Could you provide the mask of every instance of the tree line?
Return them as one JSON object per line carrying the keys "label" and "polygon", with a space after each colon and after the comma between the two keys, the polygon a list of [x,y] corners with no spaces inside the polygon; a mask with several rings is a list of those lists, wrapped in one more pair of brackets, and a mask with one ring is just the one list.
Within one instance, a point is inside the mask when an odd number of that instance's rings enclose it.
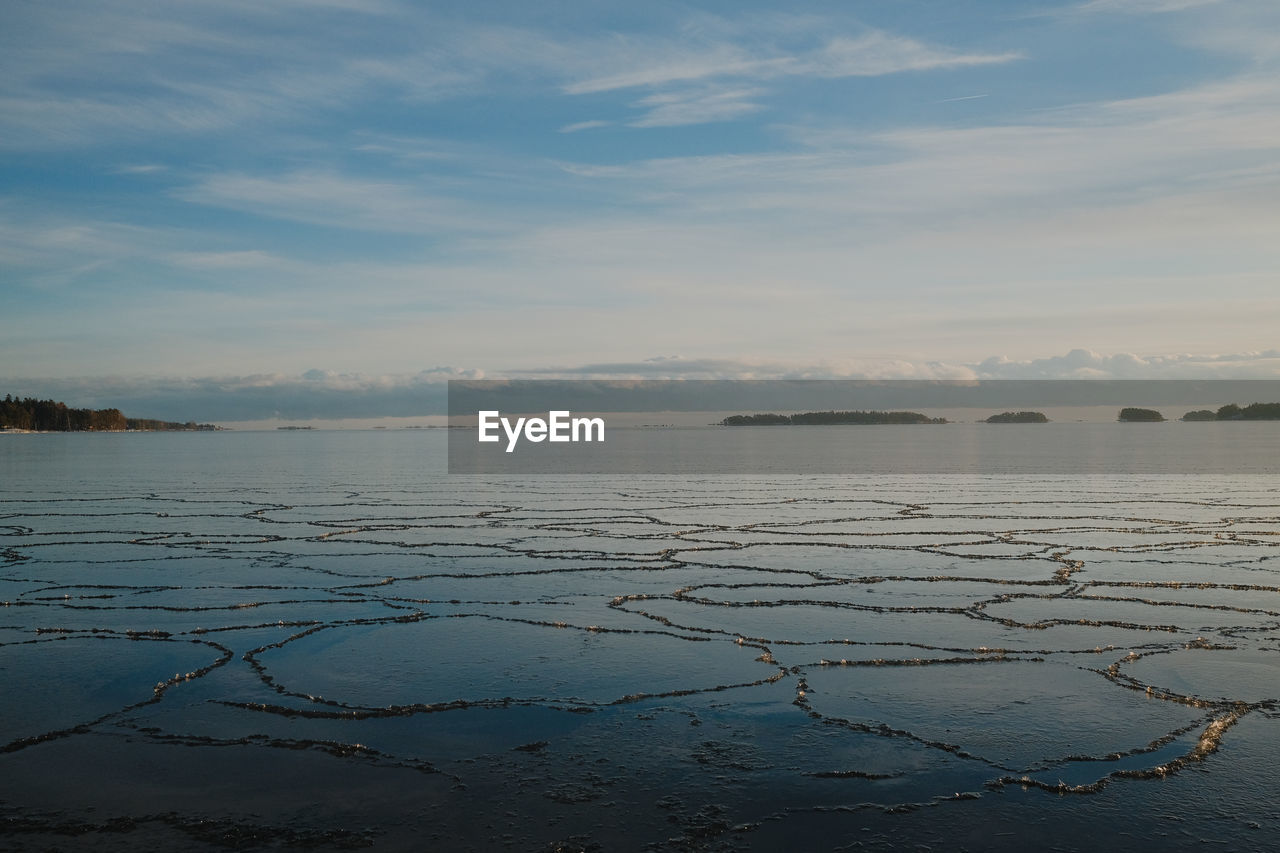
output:
{"label": "tree line", "polygon": [[1020,411],[1014,412],[1010,411],[990,416],[984,421],[987,423],[1047,423],[1049,420],[1044,413],[1036,411]]}
{"label": "tree line", "polygon": [[54,400],[41,400],[29,397],[20,399],[7,394],[0,404],[0,429],[18,429],[40,431],[106,431],[131,430],[213,430],[218,428],[211,424],[184,423],[138,418],[128,418],[117,408],[99,409],[73,408]]}
{"label": "tree line", "polygon": [[[1280,403],[1254,403],[1244,407],[1234,404],[1224,405],[1215,411],[1207,409],[1186,412],[1180,420],[1187,421],[1227,421],[1250,420],[1280,420]],[[1155,410],[1129,407],[1121,410],[1118,417],[1119,421],[1165,421],[1163,415]]]}
{"label": "tree line", "polygon": [[1186,413],[1182,419],[1186,421],[1233,420],[1275,420],[1280,419],[1280,403],[1254,403],[1244,407],[1234,404],[1230,404],[1220,407],[1216,412],[1209,410],[1198,410]]}

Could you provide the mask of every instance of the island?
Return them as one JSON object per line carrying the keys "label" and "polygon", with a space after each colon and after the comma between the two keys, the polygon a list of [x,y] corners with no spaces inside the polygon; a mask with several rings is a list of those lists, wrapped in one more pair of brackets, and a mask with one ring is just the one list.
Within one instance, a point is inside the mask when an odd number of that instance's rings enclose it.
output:
{"label": "island", "polygon": [[72,408],[53,400],[40,400],[28,397],[19,399],[7,394],[0,404],[0,431],[58,432],[79,431],[209,431],[222,429],[212,424],[182,423],[140,418],[128,418],[115,408],[97,410]]}
{"label": "island", "polygon": [[1148,409],[1132,407],[1121,408],[1117,419],[1121,422],[1161,422],[1166,420],[1159,411]]}
{"label": "island", "polygon": [[1280,420],[1280,403],[1253,403],[1244,407],[1234,404],[1223,405],[1216,412],[1206,409],[1190,411],[1182,416],[1182,421],[1195,421],[1199,422],[1214,421],[1267,420]]}
{"label": "island", "polygon": [[1050,420],[1042,412],[1030,411],[1019,411],[1017,412],[1006,412],[988,417],[985,421],[987,423],[1046,423]]}
{"label": "island", "polygon": [[1244,407],[1233,404],[1226,405],[1217,410],[1215,420],[1280,420],[1280,403],[1253,403]]}
{"label": "island", "polygon": [[728,426],[818,425],[889,425],[912,424],[947,424],[946,418],[931,418],[921,413],[905,411],[829,411],[800,413],[792,415],[772,414],[735,415],[723,419],[719,425]]}

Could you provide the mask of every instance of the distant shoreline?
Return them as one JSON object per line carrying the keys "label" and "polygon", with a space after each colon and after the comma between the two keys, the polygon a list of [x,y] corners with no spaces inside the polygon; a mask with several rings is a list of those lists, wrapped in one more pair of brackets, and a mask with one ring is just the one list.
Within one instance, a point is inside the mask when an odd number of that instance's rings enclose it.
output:
{"label": "distant shoreline", "polygon": [[909,411],[860,411],[847,411],[805,412],[792,415],[772,413],[745,415],[734,415],[724,418],[719,424],[723,426],[816,426],[839,425],[889,425],[944,424],[949,422],[944,418],[931,418],[921,413]]}
{"label": "distant shoreline", "polygon": [[79,430],[37,430],[17,428],[0,428],[0,435],[57,435],[80,434],[138,434],[234,431],[232,428],[219,426],[207,426],[199,429],[89,429]]}
{"label": "distant shoreline", "polygon": [[8,393],[0,403],[0,431],[24,430],[32,432],[96,432],[215,431],[223,428],[208,423],[163,421],[159,419],[127,417],[117,408],[95,409],[69,407],[65,403],[49,399],[37,399],[32,397],[16,398]]}

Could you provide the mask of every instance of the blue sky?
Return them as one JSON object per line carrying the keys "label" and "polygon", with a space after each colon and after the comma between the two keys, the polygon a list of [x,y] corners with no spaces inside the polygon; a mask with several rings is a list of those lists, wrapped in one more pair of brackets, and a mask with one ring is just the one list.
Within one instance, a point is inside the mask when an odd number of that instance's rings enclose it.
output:
{"label": "blue sky", "polygon": [[797,3],[551,3],[418,4],[377,0],[10,3],[0,38],[0,377],[23,391],[86,389],[186,382],[398,387],[454,375],[1127,375],[1280,376],[1280,5],[1270,0],[1083,0],[1039,3],[963,0]]}

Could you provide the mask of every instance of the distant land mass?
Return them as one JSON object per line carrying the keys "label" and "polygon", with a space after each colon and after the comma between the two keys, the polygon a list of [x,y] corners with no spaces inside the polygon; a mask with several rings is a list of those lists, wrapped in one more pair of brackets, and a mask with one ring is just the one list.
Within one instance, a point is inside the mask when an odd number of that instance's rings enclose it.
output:
{"label": "distant land mass", "polygon": [[61,402],[28,398],[19,399],[7,395],[0,403],[0,430],[22,430],[55,432],[68,431],[204,431],[221,429],[211,424],[181,423],[139,418],[128,418],[115,408],[97,410],[70,408]]}
{"label": "distant land mass", "polygon": [[1164,416],[1158,411],[1150,409],[1131,407],[1127,407],[1120,410],[1117,420],[1123,422],[1160,422],[1165,421]]}
{"label": "distant land mass", "polygon": [[[1235,404],[1228,404],[1218,409],[1213,418],[1215,420],[1280,420],[1280,403],[1253,403],[1243,408]],[[1193,418],[1198,421],[1203,418]],[[1201,414],[1199,412],[1187,414]],[[1184,415],[1184,420],[1189,419]]]}
{"label": "distant land mass", "polygon": [[1049,420],[1046,415],[1041,412],[1031,411],[1020,411],[1016,412],[1006,412],[988,417],[985,422],[988,423],[1047,423]]}
{"label": "distant land mass", "polygon": [[921,413],[905,411],[830,411],[800,413],[792,415],[772,414],[732,415],[721,420],[722,426],[802,425],[887,425],[910,424],[947,424],[946,418],[931,418]]}
{"label": "distant land mass", "polygon": [[1189,411],[1182,416],[1181,420],[1194,422],[1217,421],[1262,420],[1280,420],[1280,403],[1254,403],[1244,407],[1234,404],[1230,404],[1220,407],[1216,412],[1208,409]]}

